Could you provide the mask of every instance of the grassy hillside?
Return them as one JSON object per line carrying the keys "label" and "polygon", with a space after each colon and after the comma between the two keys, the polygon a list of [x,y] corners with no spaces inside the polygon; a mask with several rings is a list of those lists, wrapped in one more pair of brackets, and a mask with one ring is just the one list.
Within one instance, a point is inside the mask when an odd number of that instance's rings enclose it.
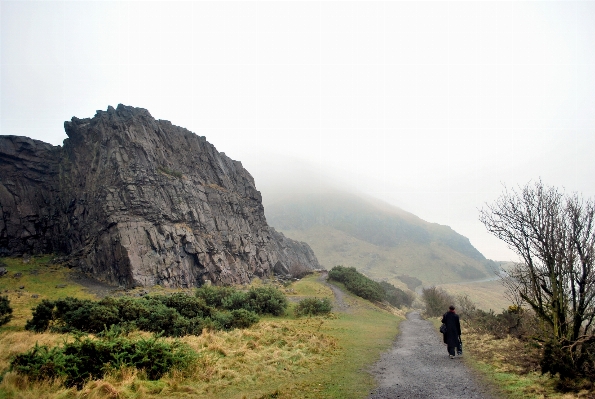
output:
{"label": "grassy hillside", "polygon": [[505,295],[505,289],[499,280],[492,280],[492,281],[448,284],[440,285],[441,288],[445,289],[449,294],[456,295],[466,295],[476,304],[477,308],[487,311],[492,310],[499,314],[503,309],[507,309],[512,303]]}
{"label": "grassy hillside", "polygon": [[[221,398],[365,398],[374,384],[365,368],[379,358],[381,352],[388,349],[397,333],[397,327],[401,317],[345,292],[343,300],[345,311],[335,311],[330,316],[295,318],[293,309],[298,300],[308,297],[333,298],[332,292],[322,281],[319,275],[312,275],[284,288],[291,301],[288,313],[282,317],[262,317],[259,323],[249,328],[229,331],[205,331],[199,336],[187,336],[180,339],[198,354],[198,363],[187,373],[174,372],[156,381],[148,380],[144,372],[134,369],[124,369],[111,372],[102,380],[89,382],[80,390],[63,388],[58,381],[33,383],[12,372],[6,373],[11,357],[32,348],[36,344],[54,346],[75,338],[69,335],[49,333],[37,334],[24,330],[25,321],[31,317],[31,309],[43,299],[56,299],[68,296],[93,299],[94,295],[82,285],[70,279],[71,271],[58,265],[48,264],[49,257],[39,257],[25,263],[20,259],[4,259],[8,266],[9,274],[0,278],[0,290],[10,298],[15,318],[7,325],[0,327],[0,372],[4,374],[0,387],[0,398],[97,398],[116,397],[121,398],[186,397]],[[131,336],[148,337],[149,333],[135,332]],[[154,287],[150,292],[167,293],[164,289]]]}
{"label": "grassy hillside", "polygon": [[384,279],[396,285],[401,283],[397,276],[407,275],[419,278],[426,285],[475,280],[489,277],[495,265],[472,246],[468,239],[446,226],[425,222],[414,215],[384,203],[338,192],[321,195],[310,195],[296,196],[268,204],[265,209],[268,222],[289,237],[306,242],[312,247],[321,264],[328,269],[336,265],[353,266],[375,279]]}

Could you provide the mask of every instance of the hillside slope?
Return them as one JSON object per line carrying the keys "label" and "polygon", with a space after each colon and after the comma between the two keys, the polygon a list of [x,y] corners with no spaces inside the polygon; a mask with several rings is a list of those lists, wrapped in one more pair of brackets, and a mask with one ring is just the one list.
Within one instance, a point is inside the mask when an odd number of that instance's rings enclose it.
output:
{"label": "hillside slope", "polygon": [[490,277],[495,264],[486,258],[464,237],[447,226],[427,222],[408,212],[379,201],[337,191],[323,194],[312,194],[296,195],[266,205],[265,212],[268,222],[292,238],[306,242],[312,247],[322,266],[330,268],[335,265],[353,266],[375,279],[384,279],[394,282],[400,281],[397,277],[405,275],[418,278],[425,284],[436,284],[480,279]]}

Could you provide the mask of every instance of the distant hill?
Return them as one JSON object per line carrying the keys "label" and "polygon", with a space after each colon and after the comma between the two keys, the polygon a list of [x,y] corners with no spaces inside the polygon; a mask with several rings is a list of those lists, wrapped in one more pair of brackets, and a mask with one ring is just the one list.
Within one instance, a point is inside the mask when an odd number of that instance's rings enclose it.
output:
{"label": "distant hill", "polygon": [[320,194],[302,194],[280,199],[265,205],[265,213],[268,223],[292,238],[308,243],[313,249],[321,265],[329,269],[336,265],[353,266],[373,279],[386,280],[402,285],[408,280],[410,289],[415,286],[407,276],[421,280],[424,285],[448,283],[481,279],[491,277],[496,264],[486,258],[470,243],[469,239],[459,234],[447,226],[427,222],[412,214],[383,202],[337,191]]}

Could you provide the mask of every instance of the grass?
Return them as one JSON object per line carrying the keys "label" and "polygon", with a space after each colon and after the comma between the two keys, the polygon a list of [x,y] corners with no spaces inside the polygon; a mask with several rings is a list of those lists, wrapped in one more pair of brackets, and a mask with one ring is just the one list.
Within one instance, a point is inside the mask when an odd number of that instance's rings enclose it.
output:
{"label": "grass", "polygon": [[499,280],[492,280],[494,281],[480,282],[467,282],[448,284],[443,284],[439,286],[452,295],[467,295],[476,304],[477,308],[487,311],[492,310],[499,314],[503,309],[507,309],[511,302],[505,297],[505,289]]}
{"label": "grass", "polygon": [[[539,350],[535,345],[512,338],[496,339],[488,334],[480,334],[467,327],[462,326],[462,335],[465,355],[463,359],[470,368],[477,371],[483,382],[493,387],[498,392],[500,397],[508,399],[535,399],[554,398],[559,399],[594,398],[594,392],[583,391],[575,393],[562,393],[556,390],[558,378],[540,374],[538,362]],[[430,318],[436,329],[440,327],[440,318]]]}
{"label": "grass", "polygon": [[20,258],[3,258],[9,273],[0,278],[0,294],[8,296],[13,312],[13,319],[6,325],[0,331],[22,331],[27,319],[31,318],[31,308],[35,307],[44,299],[56,299],[68,296],[75,296],[80,298],[95,299],[94,295],[87,292],[83,286],[69,279],[72,270],[60,265],[51,263],[52,256],[39,256],[24,260]]}
{"label": "grass", "polygon": [[161,167],[157,168],[157,171],[170,176],[180,179],[184,176],[183,175],[181,172],[169,169],[165,167]]}
{"label": "grass", "polygon": [[[185,373],[175,371],[157,381],[149,381],[141,370],[131,369],[119,370],[105,376],[103,380],[89,382],[79,391],[62,387],[58,381],[30,382],[15,373],[5,373],[0,386],[0,398],[152,398],[156,397],[185,398],[195,397],[232,399],[287,398],[365,398],[374,387],[373,377],[366,371],[393,342],[401,318],[362,299],[346,293],[344,300],[349,304],[348,313],[334,313],[326,317],[310,317],[294,318],[292,307],[285,317],[266,317],[251,328],[226,332],[204,332],[199,336],[186,336],[181,339],[200,355],[198,363]],[[0,279],[0,289],[7,290],[16,316],[8,325],[0,327],[0,372],[5,372],[13,355],[26,351],[37,343],[53,346],[59,344],[70,336],[50,333],[36,334],[23,330],[26,320],[31,317],[31,308],[42,300],[71,296],[94,299],[79,285],[68,281],[69,269],[49,263],[50,257],[38,257],[24,264],[21,259],[4,259],[11,274]],[[288,286],[287,291],[297,298],[308,297],[333,298],[332,291],[319,281],[319,275],[314,274]],[[17,272],[23,273],[18,280],[9,276]],[[132,335],[144,335],[148,333],[136,332]],[[64,284],[65,288],[55,289]]]}

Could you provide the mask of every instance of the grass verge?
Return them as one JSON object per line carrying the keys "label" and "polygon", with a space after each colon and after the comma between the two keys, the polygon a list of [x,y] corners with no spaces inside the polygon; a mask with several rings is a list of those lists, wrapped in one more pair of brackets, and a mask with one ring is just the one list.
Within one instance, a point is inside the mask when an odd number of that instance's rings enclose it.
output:
{"label": "grass verge", "polygon": [[[538,362],[539,349],[534,345],[509,337],[502,339],[496,339],[488,334],[481,334],[462,326],[462,335],[464,350],[464,361],[471,369],[476,371],[484,383],[488,384],[494,388],[502,398],[511,399],[538,399],[551,398],[560,399],[591,398],[595,397],[594,392],[584,391],[573,393],[562,393],[556,390],[558,378],[540,374]],[[437,330],[440,325],[440,318],[430,318]]]}

